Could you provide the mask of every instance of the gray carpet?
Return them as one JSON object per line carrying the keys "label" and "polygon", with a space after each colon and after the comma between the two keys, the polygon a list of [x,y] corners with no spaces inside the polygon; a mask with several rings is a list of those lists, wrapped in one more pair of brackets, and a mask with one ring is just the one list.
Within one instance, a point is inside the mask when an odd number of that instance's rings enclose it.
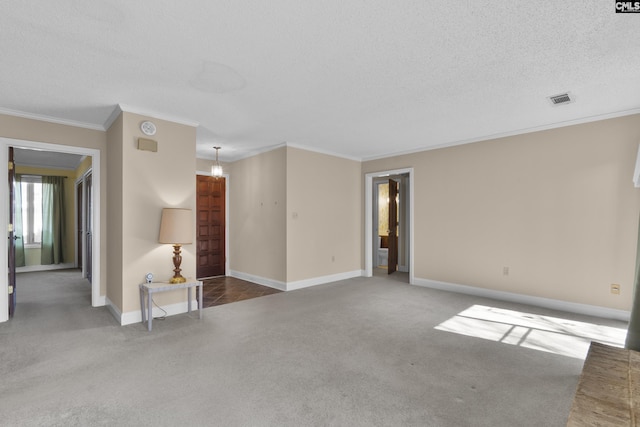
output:
{"label": "gray carpet", "polygon": [[160,425],[265,426],[564,426],[584,360],[435,329],[439,325],[475,304],[552,316],[624,329],[625,324],[410,286],[384,277],[360,278],[205,309],[202,321],[194,312],[156,321],[150,334],[142,324],[119,327],[105,308],[90,308],[90,286],[75,272],[26,273],[19,276],[19,304],[15,319],[0,325],[0,425],[92,426]]}

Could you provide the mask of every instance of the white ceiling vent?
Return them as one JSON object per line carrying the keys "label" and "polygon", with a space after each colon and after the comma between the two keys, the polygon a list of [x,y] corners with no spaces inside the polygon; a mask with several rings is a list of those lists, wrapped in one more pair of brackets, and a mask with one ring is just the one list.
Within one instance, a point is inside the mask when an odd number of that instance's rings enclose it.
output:
{"label": "white ceiling vent", "polygon": [[561,105],[568,104],[574,102],[574,99],[570,92],[566,92],[568,93],[564,93],[548,97],[552,105]]}

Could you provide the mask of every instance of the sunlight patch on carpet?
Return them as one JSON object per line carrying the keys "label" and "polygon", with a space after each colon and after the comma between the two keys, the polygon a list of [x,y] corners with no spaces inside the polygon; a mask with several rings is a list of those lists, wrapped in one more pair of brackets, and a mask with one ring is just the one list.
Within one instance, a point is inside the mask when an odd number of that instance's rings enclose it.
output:
{"label": "sunlight patch on carpet", "polygon": [[480,305],[474,305],[435,327],[438,330],[479,338],[580,359],[585,359],[591,340],[614,346],[623,347],[626,334],[625,329],[583,322]]}

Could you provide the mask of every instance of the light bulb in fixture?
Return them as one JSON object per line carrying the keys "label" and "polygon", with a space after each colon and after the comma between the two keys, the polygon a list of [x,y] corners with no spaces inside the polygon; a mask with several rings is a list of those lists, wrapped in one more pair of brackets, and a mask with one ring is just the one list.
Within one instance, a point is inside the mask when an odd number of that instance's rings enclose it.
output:
{"label": "light bulb in fixture", "polygon": [[218,157],[218,150],[222,147],[213,147],[216,151],[216,157],[215,162],[212,166],[211,171],[211,175],[217,178],[222,177],[223,173],[222,167],[219,162]]}

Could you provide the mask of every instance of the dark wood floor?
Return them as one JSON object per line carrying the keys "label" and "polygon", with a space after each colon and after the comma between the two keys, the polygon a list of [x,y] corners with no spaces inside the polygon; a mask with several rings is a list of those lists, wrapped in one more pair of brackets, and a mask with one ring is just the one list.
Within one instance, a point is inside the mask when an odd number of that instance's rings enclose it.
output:
{"label": "dark wood floor", "polygon": [[203,304],[204,308],[221,305],[282,292],[282,291],[232,277],[218,277],[203,280]]}

